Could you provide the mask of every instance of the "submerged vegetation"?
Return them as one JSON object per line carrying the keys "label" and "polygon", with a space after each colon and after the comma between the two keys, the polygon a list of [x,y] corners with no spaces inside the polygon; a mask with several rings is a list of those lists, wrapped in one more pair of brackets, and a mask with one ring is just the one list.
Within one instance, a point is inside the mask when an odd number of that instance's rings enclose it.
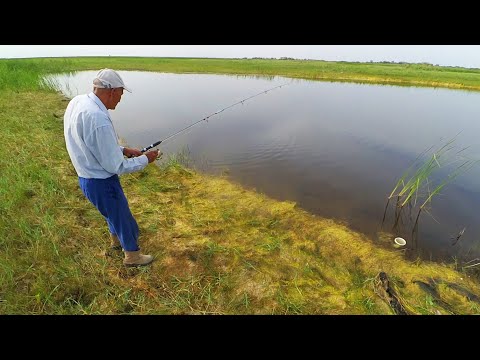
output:
{"label": "submerged vegetation", "polygon": [[[84,58],[0,61],[0,150],[5,154],[0,161],[0,314],[480,314],[480,283],[467,272],[458,272],[453,264],[439,264],[418,259],[413,262],[406,261],[402,252],[393,250],[391,234],[378,243],[333,220],[318,217],[297,208],[294,203],[277,201],[233,183],[222,177],[207,176],[185,168],[183,154],[168,157],[157,167],[149,167],[144,171],[123,176],[121,180],[141,231],[140,246],[157,258],[151,267],[134,269],[122,266],[122,252],[107,251],[109,243],[108,230],[103,219],[81,193],[76,175],[65,150],[62,121],[67,99],[37,82],[46,73],[94,69],[105,67],[157,71],[198,72],[228,72],[284,75],[289,72],[299,77],[313,73],[299,72],[297,61],[283,60],[281,64],[258,61],[189,59]],[[379,77],[388,78],[394,75],[379,72]]]}

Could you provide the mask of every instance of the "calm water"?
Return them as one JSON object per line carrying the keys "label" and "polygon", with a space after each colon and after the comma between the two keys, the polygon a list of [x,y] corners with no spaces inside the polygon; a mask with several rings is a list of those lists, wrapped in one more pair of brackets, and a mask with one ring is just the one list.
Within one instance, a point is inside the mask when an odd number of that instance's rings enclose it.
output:
{"label": "calm water", "polygon": [[[400,177],[420,153],[433,145],[437,147],[458,134],[454,143],[458,150],[469,147],[464,153],[473,159],[480,159],[480,93],[452,90],[320,82],[274,78],[132,72],[121,72],[126,84],[134,90],[132,94],[126,92],[116,110],[110,112],[118,134],[131,146],[141,148],[164,138],[221,109],[260,92],[285,83],[289,85],[259,96],[225,111],[162,144],[165,159],[172,153],[187,152],[195,167],[202,171],[217,173],[226,171],[234,181],[280,200],[291,200],[312,213],[343,221],[352,228],[366,234],[379,244],[390,246],[380,234],[387,197]],[[440,195],[434,197],[428,213],[420,215],[417,237],[412,237],[413,222],[405,215],[393,233],[408,240],[406,256],[451,261],[453,256],[470,259],[480,256],[480,224],[478,212],[480,208],[480,166],[476,166],[443,189]],[[82,72],[72,76],[56,76],[62,90],[69,96],[91,91],[91,84],[96,72]],[[389,206],[383,230],[391,232],[394,222],[393,207]],[[454,239],[465,227],[463,235],[454,246]],[[448,169],[436,179],[442,179],[450,173]]]}

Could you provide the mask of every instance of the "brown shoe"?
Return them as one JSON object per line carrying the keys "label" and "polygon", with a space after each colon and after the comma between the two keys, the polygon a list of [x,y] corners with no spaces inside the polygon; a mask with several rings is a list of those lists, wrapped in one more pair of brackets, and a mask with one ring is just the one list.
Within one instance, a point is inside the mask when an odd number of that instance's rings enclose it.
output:
{"label": "brown shoe", "polygon": [[125,255],[125,258],[123,262],[125,266],[129,267],[136,266],[142,266],[149,265],[153,260],[153,256],[149,255],[144,255],[140,253],[140,249],[136,251],[124,251]]}

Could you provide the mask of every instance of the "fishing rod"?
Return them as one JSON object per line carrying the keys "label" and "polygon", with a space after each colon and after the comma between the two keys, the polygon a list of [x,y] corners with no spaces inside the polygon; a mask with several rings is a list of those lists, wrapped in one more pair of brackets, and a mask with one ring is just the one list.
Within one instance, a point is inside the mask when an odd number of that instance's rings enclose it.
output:
{"label": "fishing rod", "polygon": [[262,94],[265,94],[273,90],[291,84],[289,83],[283,84],[261,92],[257,94],[244,99],[237,102],[209,115],[202,119],[197,121],[194,123],[184,128],[169,136],[162,140],[156,142],[140,150],[142,153],[159,145],[167,140],[172,138],[178,135],[188,129],[203,121],[207,121],[209,118],[214,116],[230,108],[239,104],[242,104],[247,101],[253,98]]}

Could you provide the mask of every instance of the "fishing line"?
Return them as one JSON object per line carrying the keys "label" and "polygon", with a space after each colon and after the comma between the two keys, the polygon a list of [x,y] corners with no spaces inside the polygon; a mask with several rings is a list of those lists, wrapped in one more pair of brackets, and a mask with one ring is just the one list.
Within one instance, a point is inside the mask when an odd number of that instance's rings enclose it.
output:
{"label": "fishing line", "polygon": [[140,150],[142,153],[152,148],[157,146],[166,141],[176,136],[190,128],[202,122],[203,121],[207,121],[209,118],[221,113],[222,112],[239,104],[242,104],[247,101],[253,98],[262,94],[265,94],[273,90],[290,84],[293,80],[289,83],[283,84],[261,92],[239,101],[222,109],[211,114],[200,120],[199,120],[192,124],[180,130],[169,136],[164,139],[154,143]]}

